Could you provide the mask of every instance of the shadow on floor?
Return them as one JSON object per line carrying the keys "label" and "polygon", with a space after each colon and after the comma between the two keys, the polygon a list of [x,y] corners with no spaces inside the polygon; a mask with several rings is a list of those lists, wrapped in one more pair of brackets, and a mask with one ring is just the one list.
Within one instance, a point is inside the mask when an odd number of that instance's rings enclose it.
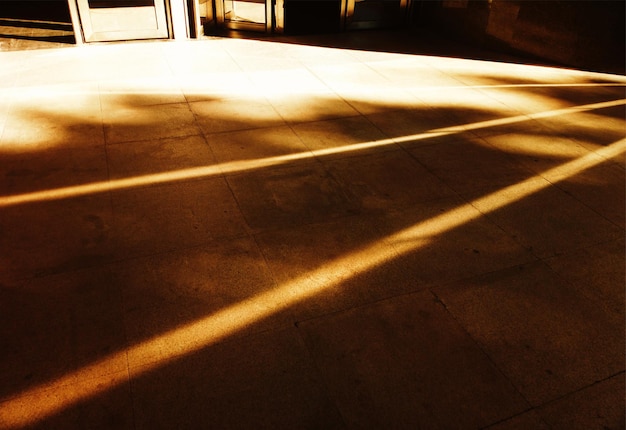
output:
{"label": "shadow on floor", "polygon": [[[0,215],[2,260],[0,334],[3,343],[0,397],[40,428],[198,428],[210,423],[220,428],[381,428],[392,422],[402,428],[482,428],[533,409],[524,428],[535,428],[557,415],[543,410],[600,383],[612,408],[623,389],[618,373],[623,371],[621,331],[623,294],[616,262],[623,248],[623,184],[621,161],[597,157],[591,167],[572,174],[543,177],[548,171],[623,139],[623,104],[585,111],[581,105],[620,100],[623,88],[599,84],[580,94],[576,87],[528,86],[495,76],[459,76],[511,96],[547,106],[574,106],[560,116],[537,119],[514,112],[475,106],[479,93],[466,105],[444,99],[422,107],[311,95],[304,100],[230,99],[188,94],[176,103],[158,103],[172,94],[111,94],[86,100],[77,95],[75,112],[58,113],[72,103],[71,95],[12,112],[4,125],[3,196],[104,182],[107,186],[86,192],[3,207]],[[570,269],[559,266],[559,257],[583,250],[591,254],[606,243],[595,274],[570,278]],[[145,175],[163,180],[132,184],[132,180]],[[525,182],[544,186],[527,195]],[[619,414],[610,409],[607,420],[619,423]],[[297,110],[305,119],[284,121]],[[509,123],[486,125],[495,119],[510,119]],[[601,192],[617,197],[594,200]],[[481,129],[468,126],[485,121]]]}

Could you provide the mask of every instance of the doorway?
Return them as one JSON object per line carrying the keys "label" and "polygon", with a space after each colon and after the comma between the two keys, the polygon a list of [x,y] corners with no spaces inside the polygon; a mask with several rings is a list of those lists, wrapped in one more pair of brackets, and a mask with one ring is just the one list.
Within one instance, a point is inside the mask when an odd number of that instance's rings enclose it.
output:
{"label": "doorway", "polygon": [[400,27],[405,24],[409,18],[411,0],[346,0],[345,21],[345,29],[366,29],[385,28]]}
{"label": "doorway", "polygon": [[165,0],[76,0],[85,42],[117,41],[122,40],[168,38],[169,34]]}
{"label": "doorway", "polygon": [[402,28],[409,23],[413,0],[244,0],[195,0],[198,4],[200,12],[200,22],[204,23],[208,33],[212,27],[218,30],[222,29],[252,31],[271,33],[302,34],[331,33],[349,30],[395,28]]}
{"label": "doorway", "polygon": [[271,32],[274,26],[272,0],[215,0],[217,23],[220,27],[236,30]]}

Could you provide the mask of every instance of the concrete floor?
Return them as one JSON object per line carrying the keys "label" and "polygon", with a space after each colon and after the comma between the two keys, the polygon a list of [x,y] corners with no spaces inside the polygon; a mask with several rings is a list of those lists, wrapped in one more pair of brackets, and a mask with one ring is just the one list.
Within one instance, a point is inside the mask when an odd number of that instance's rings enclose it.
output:
{"label": "concrete floor", "polygon": [[217,37],[202,41],[110,44],[0,53],[0,428],[118,429],[193,428],[238,429],[624,429],[625,77],[621,76],[518,64],[438,56],[366,51]]}

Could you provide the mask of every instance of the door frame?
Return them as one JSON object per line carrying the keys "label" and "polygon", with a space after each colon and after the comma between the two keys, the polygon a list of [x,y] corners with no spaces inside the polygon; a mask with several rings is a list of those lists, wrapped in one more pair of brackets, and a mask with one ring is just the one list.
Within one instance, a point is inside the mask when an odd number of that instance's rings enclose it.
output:
{"label": "door frame", "polygon": [[[164,3],[165,22],[164,31],[156,38],[167,39],[187,39],[201,34],[201,27],[196,13],[198,0],[159,0]],[[80,13],[78,5],[80,0],[67,0],[68,4],[77,46],[87,43],[96,42],[92,37],[89,37],[91,28],[88,21],[86,26]],[[141,34],[134,35],[126,35],[134,37],[114,38],[110,40],[136,40],[147,39]],[[151,39],[155,37],[147,37]]]}
{"label": "door frame", "polygon": [[[156,39],[169,38],[170,34],[166,1],[164,0],[154,0],[154,6],[129,7],[111,8],[94,9],[89,6],[88,0],[75,0],[80,21],[82,28],[82,34],[85,42],[97,42],[126,40],[149,39]],[[125,15],[131,19],[133,15],[140,19],[144,16],[156,25],[152,28],[131,28],[99,29],[95,28],[94,21],[97,19],[106,19],[107,14],[113,16],[116,14]]]}

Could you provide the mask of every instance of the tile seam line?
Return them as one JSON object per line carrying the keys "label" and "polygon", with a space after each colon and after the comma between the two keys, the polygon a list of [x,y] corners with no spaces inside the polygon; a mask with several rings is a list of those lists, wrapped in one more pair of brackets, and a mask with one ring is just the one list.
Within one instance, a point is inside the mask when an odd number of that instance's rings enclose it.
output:
{"label": "tile seam line", "polygon": [[616,373],[569,392],[561,395],[537,405],[531,405],[531,407],[517,414],[515,414],[481,428],[481,430],[488,430],[495,426],[525,414],[532,411],[536,411],[539,415],[539,419],[550,428],[551,427],[545,420],[540,410],[552,404],[560,401],[578,393],[602,383],[625,373],[624,370]]}
{"label": "tile seam line", "polygon": [[[438,304],[443,307],[445,312],[450,316],[460,330],[471,340],[475,347],[479,349],[483,355],[491,364],[501,377],[504,378],[513,389],[523,400],[527,407],[527,409],[513,416],[519,415],[533,408],[533,405],[527,397],[500,366],[495,361],[485,348],[466,328],[452,311],[450,310],[445,301],[441,299],[435,290],[436,286],[431,286],[428,290]],[[515,265],[508,268],[492,271],[489,273],[496,273],[502,270],[509,270],[518,267],[523,267],[533,262],[529,262],[521,264]],[[499,421],[504,421],[511,417],[507,417]],[[487,427],[496,424],[496,423],[487,424]]]}
{"label": "tile seam line", "polygon": [[[221,47],[227,54],[230,58],[236,65],[240,71],[246,78],[250,85],[255,85],[255,83],[252,79],[250,75],[250,71],[246,70],[240,63],[234,53],[232,53],[228,46],[224,46],[224,43],[221,43]],[[282,119],[283,123],[288,124],[288,121],[278,111],[274,105],[268,98],[267,96],[263,95],[262,97],[265,101],[271,108],[278,117]],[[222,41],[225,39],[233,40],[229,38],[220,37],[218,40]],[[295,60],[299,63],[301,61]]]}
{"label": "tile seam line", "polygon": [[432,290],[436,288],[444,287],[451,283],[460,282],[472,279],[479,276],[487,276],[502,271],[510,270],[530,264],[536,264],[542,260],[534,258],[521,263],[517,263],[505,266],[499,268],[448,280],[442,283],[432,282],[425,284],[420,288],[386,297],[379,298],[358,304],[358,305],[335,310],[325,313],[296,320],[294,323],[298,325],[320,319],[334,316],[356,309],[368,307],[399,298],[406,297],[422,293],[429,292],[434,296],[437,301],[441,301]]}
{"label": "tile seam line", "polygon": [[580,387],[571,391],[558,396],[552,399],[546,401],[534,407],[534,408],[539,409],[543,408],[551,404],[555,403],[568,397],[576,394],[607,381],[620,375],[626,375],[626,370],[621,370],[605,377],[594,381],[586,385]]}

